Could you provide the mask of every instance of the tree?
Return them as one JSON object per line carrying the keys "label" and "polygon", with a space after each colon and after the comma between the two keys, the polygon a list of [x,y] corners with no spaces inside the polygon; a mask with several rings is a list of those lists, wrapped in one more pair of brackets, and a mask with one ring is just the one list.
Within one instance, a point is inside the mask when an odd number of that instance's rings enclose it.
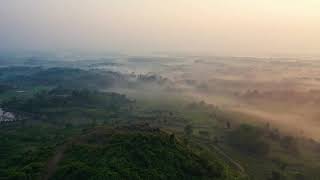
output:
{"label": "tree", "polygon": [[298,180],[305,180],[306,178],[302,173],[298,172],[295,174],[295,179]]}
{"label": "tree", "polygon": [[92,127],[98,126],[97,125],[97,121],[94,117],[94,119],[92,119],[91,126]]}
{"label": "tree", "polygon": [[269,151],[269,145],[268,143],[264,141],[262,132],[259,128],[252,126],[243,124],[228,134],[227,139],[230,144],[241,151],[245,153],[250,153],[258,155],[264,155],[268,153]]}
{"label": "tree", "polygon": [[283,137],[280,141],[280,145],[285,149],[290,152],[297,153],[298,153],[298,148],[296,142],[296,140],[291,136],[287,136]]}
{"label": "tree", "polygon": [[272,171],[271,177],[267,179],[270,180],[285,180],[286,179],[284,175],[281,173],[277,171]]}
{"label": "tree", "polygon": [[184,131],[185,135],[190,136],[193,134],[193,126],[189,124],[185,126]]}
{"label": "tree", "polygon": [[274,129],[270,131],[269,135],[272,140],[280,140],[280,134],[278,129]]}
{"label": "tree", "polygon": [[207,131],[199,131],[199,135],[200,135],[204,137],[208,137],[209,138],[210,137],[210,133]]}
{"label": "tree", "polygon": [[231,127],[231,124],[228,120],[226,123],[227,130],[228,129],[232,128]]}
{"label": "tree", "polygon": [[175,144],[175,134],[173,132],[170,136],[170,142],[174,144]]}
{"label": "tree", "polygon": [[288,163],[287,162],[279,158],[276,158],[272,160],[279,168],[281,171],[285,171],[286,167],[287,169]]}

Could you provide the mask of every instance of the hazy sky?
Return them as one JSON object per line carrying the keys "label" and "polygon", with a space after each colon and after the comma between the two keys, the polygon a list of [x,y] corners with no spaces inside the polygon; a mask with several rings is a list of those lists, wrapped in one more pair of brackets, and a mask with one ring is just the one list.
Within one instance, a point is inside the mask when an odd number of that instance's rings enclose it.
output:
{"label": "hazy sky", "polygon": [[74,49],[141,52],[156,51],[178,51],[203,52],[216,54],[249,55],[272,53],[318,53],[320,49],[320,0],[0,0],[0,49],[14,49],[53,50]]}

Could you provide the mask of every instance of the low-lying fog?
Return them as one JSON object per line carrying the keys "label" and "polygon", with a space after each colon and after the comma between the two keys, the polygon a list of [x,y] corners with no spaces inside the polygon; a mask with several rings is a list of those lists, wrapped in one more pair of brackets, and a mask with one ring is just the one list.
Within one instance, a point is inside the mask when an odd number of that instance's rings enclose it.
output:
{"label": "low-lying fog", "polygon": [[[243,113],[252,117],[247,121],[267,122],[285,131],[301,136],[311,137],[318,140],[320,139],[320,111],[317,109],[320,104],[320,62],[313,59],[306,60],[287,58],[263,58],[209,57],[198,57],[194,56],[190,57],[162,57],[155,56],[151,57],[132,57],[119,60],[122,64],[117,67],[129,73],[153,73],[168,78],[168,82],[165,88],[160,88],[156,87],[153,89],[161,89],[164,91],[174,91],[213,104],[218,105],[227,110]],[[115,65],[110,70],[116,70]],[[111,68],[107,66],[103,68]]]}
{"label": "low-lying fog", "polygon": [[[62,56],[50,55],[46,54],[42,56],[34,56],[26,60],[26,56],[14,57],[15,61],[0,62],[0,66],[6,65],[17,65],[21,64],[30,66],[69,67],[96,70],[102,69],[110,71],[120,72],[135,77],[140,74],[144,74],[149,77],[148,81],[158,80],[162,83],[155,84],[141,85],[145,91],[141,90],[132,94],[138,94],[142,92],[147,92],[152,95],[158,95],[166,93],[172,94],[176,94],[203,100],[207,103],[217,105],[226,110],[242,113],[249,116],[248,121],[254,121],[273,124],[272,125],[295,135],[311,137],[320,141],[320,112],[318,108],[320,104],[320,62],[315,58],[264,58],[242,57],[228,57],[173,55],[164,55],[132,56],[118,54],[108,55],[92,55],[88,56],[80,55],[75,56],[71,54]],[[131,92],[135,90],[130,89],[122,92]]]}

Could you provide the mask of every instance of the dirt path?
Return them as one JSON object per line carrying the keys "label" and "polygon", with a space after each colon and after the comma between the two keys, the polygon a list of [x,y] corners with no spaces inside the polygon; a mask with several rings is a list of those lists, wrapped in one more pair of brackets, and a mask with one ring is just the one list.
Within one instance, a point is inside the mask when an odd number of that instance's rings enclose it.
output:
{"label": "dirt path", "polygon": [[57,149],[53,157],[48,161],[46,169],[44,175],[39,179],[44,180],[49,180],[56,171],[59,163],[62,160],[64,153],[68,146],[68,143],[65,143]]}
{"label": "dirt path", "polygon": [[213,143],[209,141],[201,138],[195,138],[199,141],[201,141],[205,143],[208,147],[212,149],[219,154],[220,154],[222,158],[236,169],[240,171],[241,172],[245,172],[245,168],[238,162],[235,160],[230,156],[223,151],[219,146],[212,144]]}
{"label": "dirt path", "polygon": [[237,169],[241,172],[245,172],[245,170],[240,163],[237,162],[231,157],[225,153],[218,147],[214,145],[210,145],[211,148],[215,149],[215,151],[219,153],[221,155],[231,164]]}

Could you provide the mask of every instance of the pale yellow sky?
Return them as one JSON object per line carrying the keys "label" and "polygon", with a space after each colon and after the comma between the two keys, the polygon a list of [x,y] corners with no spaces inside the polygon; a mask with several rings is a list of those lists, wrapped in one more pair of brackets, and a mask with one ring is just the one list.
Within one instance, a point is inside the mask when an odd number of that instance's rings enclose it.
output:
{"label": "pale yellow sky", "polygon": [[318,53],[320,48],[320,0],[0,0],[0,49],[7,49],[21,48],[26,49],[75,49],[142,52],[155,51],[172,51],[203,52],[217,54],[244,55],[252,55],[274,53],[290,53],[297,54]]}

